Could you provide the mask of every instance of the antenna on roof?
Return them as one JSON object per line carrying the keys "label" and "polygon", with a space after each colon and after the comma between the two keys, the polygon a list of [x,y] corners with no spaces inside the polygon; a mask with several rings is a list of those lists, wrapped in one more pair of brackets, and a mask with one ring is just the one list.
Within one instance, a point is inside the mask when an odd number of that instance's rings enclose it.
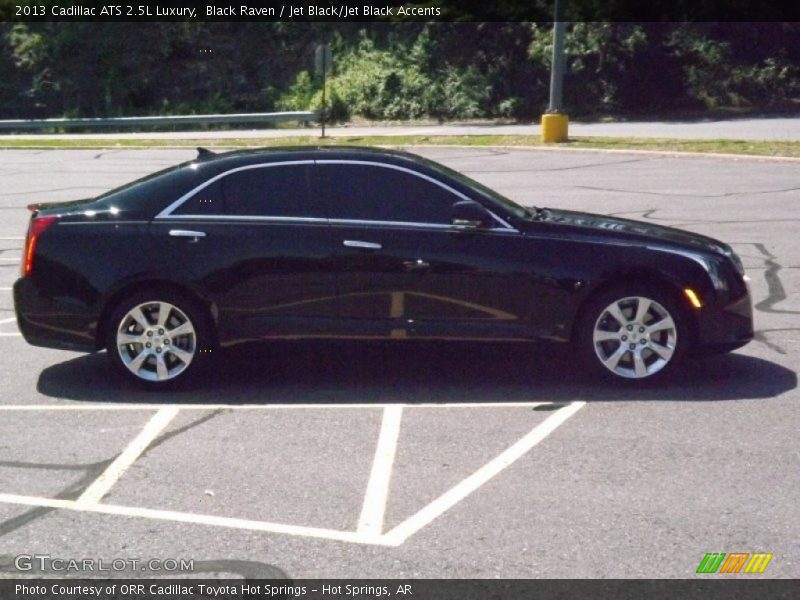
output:
{"label": "antenna on roof", "polygon": [[206,148],[202,147],[198,147],[197,150],[198,154],[196,158],[200,160],[209,158],[216,155],[215,153]]}

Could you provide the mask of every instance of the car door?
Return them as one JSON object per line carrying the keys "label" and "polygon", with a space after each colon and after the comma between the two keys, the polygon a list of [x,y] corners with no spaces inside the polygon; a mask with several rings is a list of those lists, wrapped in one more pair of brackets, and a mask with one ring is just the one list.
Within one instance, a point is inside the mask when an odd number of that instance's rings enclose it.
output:
{"label": "car door", "polygon": [[316,162],[314,192],[324,199],[331,226],[339,313],[346,327],[365,334],[395,337],[518,337],[524,334],[525,320],[534,299],[525,293],[524,259],[513,259],[513,252],[520,252],[521,234],[498,218],[495,226],[479,231],[467,231],[451,223],[453,204],[467,198],[442,181],[423,172],[393,164],[375,162],[326,160]]}
{"label": "car door", "polygon": [[336,316],[334,282],[330,267],[331,241],[329,228],[320,206],[309,192],[311,160],[243,166],[214,177],[153,220],[152,231],[162,245],[174,279],[184,282],[210,300],[217,315],[220,341],[225,345],[248,340],[297,335],[329,334]]}

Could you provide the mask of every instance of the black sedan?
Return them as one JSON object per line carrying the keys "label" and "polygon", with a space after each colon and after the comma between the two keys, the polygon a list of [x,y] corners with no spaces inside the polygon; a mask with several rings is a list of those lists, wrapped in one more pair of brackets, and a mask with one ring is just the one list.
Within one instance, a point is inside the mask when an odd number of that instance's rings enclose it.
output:
{"label": "black sedan", "polygon": [[285,338],[362,338],[509,341],[553,340],[573,343],[589,368],[616,378],[645,379],[668,370],[686,355],[728,351],[746,344],[753,336],[751,301],[741,261],[726,244],[704,236],[647,223],[562,210],[523,207],[455,171],[412,154],[382,150],[327,147],[259,150],[216,154],[201,149],[196,159],[147,177],[93,199],[66,203],[33,205],[19,281],[13,286],[17,320],[24,338],[33,345],[87,351],[106,349],[114,365],[136,380],[155,386],[183,378],[210,359],[209,349],[251,341]]}

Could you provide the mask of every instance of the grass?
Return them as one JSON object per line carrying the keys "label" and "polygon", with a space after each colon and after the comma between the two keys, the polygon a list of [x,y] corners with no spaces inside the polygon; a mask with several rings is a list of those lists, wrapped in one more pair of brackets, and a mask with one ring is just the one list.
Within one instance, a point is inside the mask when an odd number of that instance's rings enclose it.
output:
{"label": "grass", "polygon": [[576,137],[563,144],[543,144],[538,136],[510,135],[467,135],[441,136],[411,135],[320,138],[315,132],[313,135],[272,138],[224,138],[194,139],[190,137],[179,139],[116,138],[112,139],[69,139],[44,137],[31,139],[7,138],[0,136],[0,148],[73,149],[143,148],[176,147],[241,148],[294,146],[302,145],[406,146],[435,145],[525,147],[538,147],[598,150],[642,150],[666,152],[711,153],[800,158],[800,141],[695,140],[621,137]]}

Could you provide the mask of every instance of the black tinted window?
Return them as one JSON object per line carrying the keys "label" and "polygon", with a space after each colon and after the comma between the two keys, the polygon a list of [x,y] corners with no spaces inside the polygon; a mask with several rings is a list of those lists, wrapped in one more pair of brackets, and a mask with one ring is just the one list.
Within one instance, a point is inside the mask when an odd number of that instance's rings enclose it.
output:
{"label": "black tinted window", "polygon": [[461,198],[437,184],[407,172],[395,169],[369,165],[335,164],[317,165],[318,194],[327,204],[330,218],[341,219],[449,224],[451,217],[451,206]]}
{"label": "black tinted window", "polygon": [[322,217],[321,210],[316,210],[308,192],[308,167],[304,165],[281,166],[247,169],[226,175],[198,192],[174,212],[178,215],[278,216],[283,217]]}

